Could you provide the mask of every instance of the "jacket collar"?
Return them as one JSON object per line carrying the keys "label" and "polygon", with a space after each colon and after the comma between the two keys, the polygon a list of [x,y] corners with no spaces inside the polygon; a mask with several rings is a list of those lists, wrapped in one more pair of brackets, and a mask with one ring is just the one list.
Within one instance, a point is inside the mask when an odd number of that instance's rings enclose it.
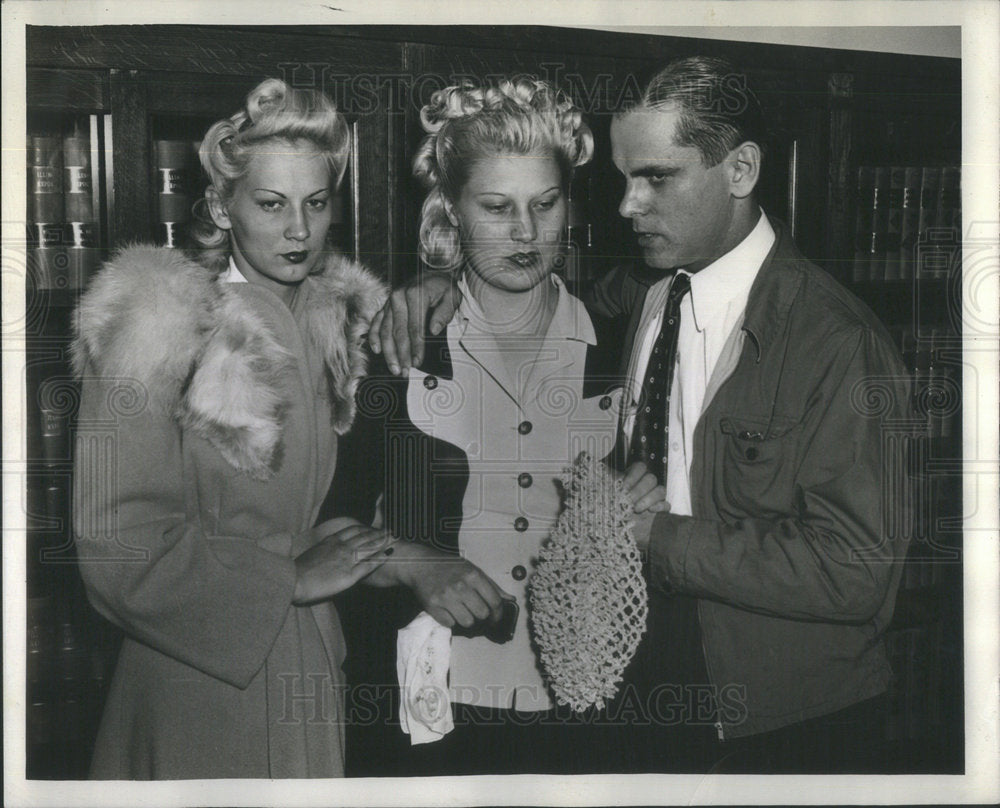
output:
{"label": "jacket collar", "polygon": [[797,269],[797,263],[805,260],[792,241],[786,225],[778,219],[767,217],[777,237],[750,290],[746,307],[743,328],[754,344],[757,363],[767,353],[779,335],[784,331],[791,307],[802,281],[801,273]]}
{"label": "jacket collar", "polygon": [[451,325],[459,344],[496,382],[514,401],[527,402],[543,380],[553,375],[571,364],[576,354],[566,343],[575,342],[591,346],[596,345],[596,335],[591,319],[581,301],[569,293],[561,279],[553,273],[548,280],[558,292],[556,307],[543,340],[539,360],[532,364],[529,377],[523,381],[523,390],[517,380],[511,379],[494,336],[486,324],[482,311],[470,293],[464,278],[459,280],[459,287],[463,294],[462,301]]}

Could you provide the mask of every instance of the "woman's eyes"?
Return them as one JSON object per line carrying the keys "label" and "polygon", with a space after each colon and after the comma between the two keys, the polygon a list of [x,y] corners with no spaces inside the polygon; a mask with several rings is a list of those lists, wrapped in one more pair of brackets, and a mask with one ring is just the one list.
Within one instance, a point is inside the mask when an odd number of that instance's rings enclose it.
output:
{"label": "woman's eyes", "polygon": [[[508,203],[500,203],[498,204],[488,204],[484,205],[485,210],[491,214],[500,215],[509,212],[513,207]],[[546,211],[553,209],[558,200],[558,196],[550,199],[540,200],[531,205],[537,210]]]}
{"label": "woman's eyes", "polygon": [[[264,212],[275,212],[281,210],[286,203],[282,200],[265,199],[267,200],[260,200],[256,203]],[[328,198],[307,199],[306,204],[310,210],[317,211],[321,211],[325,209],[328,203]]]}

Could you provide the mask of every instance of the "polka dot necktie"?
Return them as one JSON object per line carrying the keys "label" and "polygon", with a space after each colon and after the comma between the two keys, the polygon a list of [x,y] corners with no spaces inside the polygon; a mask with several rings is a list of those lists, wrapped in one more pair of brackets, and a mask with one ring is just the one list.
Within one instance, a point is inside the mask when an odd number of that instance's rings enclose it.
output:
{"label": "polka dot necktie", "polygon": [[685,273],[677,273],[669,291],[661,327],[649,358],[643,383],[629,453],[629,464],[641,461],[656,475],[660,484],[664,484],[666,478],[669,423],[669,398],[674,371],[680,320],[680,302],[690,288],[690,276]]}

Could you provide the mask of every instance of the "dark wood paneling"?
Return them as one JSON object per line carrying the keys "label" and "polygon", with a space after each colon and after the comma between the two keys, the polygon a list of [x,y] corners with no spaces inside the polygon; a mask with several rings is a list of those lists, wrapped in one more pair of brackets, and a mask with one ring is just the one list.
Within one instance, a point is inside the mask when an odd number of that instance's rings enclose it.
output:
{"label": "dark wood paneling", "polygon": [[314,75],[319,81],[364,73],[380,75],[398,72],[400,45],[388,44],[374,49],[369,42],[341,36],[333,43],[330,33],[290,32],[280,28],[270,28],[265,31],[218,26],[155,25],[146,26],[47,27],[30,25],[27,29],[27,60],[29,65],[94,69],[105,68],[174,71],[220,75],[269,75],[291,79],[293,71],[299,83]]}
{"label": "dark wood paneling", "polygon": [[812,260],[829,259],[825,249],[825,233],[827,222],[824,212],[828,190],[828,178],[826,170],[829,138],[828,127],[828,110],[824,107],[812,107],[802,111],[795,134],[798,145],[798,192],[795,240],[801,251]]}
{"label": "dark wood paneling", "polygon": [[[672,58],[697,54],[723,57],[745,68],[787,71],[790,82],[802,71],[887,73],[896,74],[904,71],[917,78],[938,77],[953,82],[960,81],[960,61],[955,59],[799,46],[666,36],[656,34],[624,33],[552,26],[428,26],[394,25],[348,26],[318,25],[287,27],[286,31],[297,31],[311,36],[321,34],[394,42],[419,42],[447,47],[458,45],[477,50],[515,50],[539,53],[553,52],[565,55],[619,57],[650,61],[660,65]],[[255,30],[272,30],[254,26]]]}
{"label": "dark wood paneling", "polygon": [[118,246],[131,241],[148,241],[152,236],[152,218],[149,170],[151,163],[147,107],[147,81],[138,71],[112,70],[110,74],[110,94],[112,122],[112,150],[114,157],[114,175],[113,179],[114,201],[110,235],[113,245]]}
{"label": "dark wood paneling", "polygon": [[390,187],[388,167],[391,161],[393,142],[392,129],[389,116],[368,115],[358,118],[358,140],[356,150],[359,172],[358,198],[360,207],[357,212],[359,236],[358,253],[360,260],[387,279],[394,277],[395,251],[393,241],[394,224],[393,220],[392,191]]}
{"label": "dark wood paneling", "polygon": [[841,280],[848,280],[846,266],[854,224],[852,203],[853,193],[851,176],[854,75],[849,73],[832,73],[829,80],[829,146],[826,162],[827,168],[826,241],[821,262]]}
{"label": "dark wood paneling", "polygon": [[152,114],[164,114],[206,117],[214,121],[234,113],[243,106],[248,92],[267,76],[262,73],[246,75],[210,75],[194,73],[173,73],[143,71],[139,78],[147,84],[147,109]]}
{"label": "dark wood paneling", "polygon": [[107,72],[103,71],[54,69],[46,68],[31,68],[26,71],[26,95],[32,107],[62,111],[101,112],[107,110],[108,102]]}

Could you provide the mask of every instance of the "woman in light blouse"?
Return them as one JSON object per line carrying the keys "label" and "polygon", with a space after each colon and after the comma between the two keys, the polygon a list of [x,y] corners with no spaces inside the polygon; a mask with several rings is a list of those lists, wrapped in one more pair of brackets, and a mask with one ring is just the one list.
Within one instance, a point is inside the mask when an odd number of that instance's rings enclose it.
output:
{"label": "woman in light blouse", "polygon": [[[463,301],[440,336],[428,339],[424,362],[400,378],[376,369],[358,388],[359,418],[371,417],[378,448],[366,447],[362,470],[383,491],[386,526],[402,539],[393,556],[369,581],[407,584],[418,597],[386,621],[382,674],[358,668],[361,686],[389,678],[395,631],[421,607],[456,633],[451,642],[449,687],[456,728],[437,742],[411,747],[396,725],[369,746],[397,750],[396,763],[370,755],[360,762],[359,774],[466,774],[591,771],[620,769],[606,727],[589,725],[556,708],[531,640],[527,586],[540,549],[561,508],[559,476],[584,449],[602,459],[614,449],[622,390],[613,377],[617,357],[611,340],[600,341],[593,320],[556,274],[564,262],[569,183],[573,170],[591,160],[593,135],[570,100],[544,81],[518,80],[478,86],[468,83],[439,90],[420,113],[426,135],[413,160],[414,173],[427,189],[420,225],[420,255],[429,266],[458,274]],[[488,636],[510,600],[520,607],[509,641]],[[656,501],[654,477],[638,476],[633,493],[641,509]],[[579,750],[602,745],[603,762]]]}

